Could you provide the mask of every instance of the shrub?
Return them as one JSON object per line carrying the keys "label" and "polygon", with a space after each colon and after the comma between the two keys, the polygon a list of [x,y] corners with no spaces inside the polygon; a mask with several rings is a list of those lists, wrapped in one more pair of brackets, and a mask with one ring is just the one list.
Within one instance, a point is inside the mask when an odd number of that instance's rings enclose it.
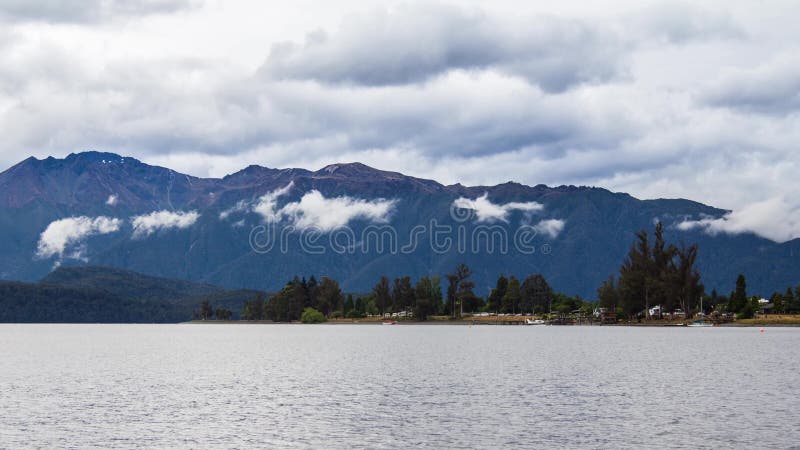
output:
{"label": "shrub", "polygon": [[326,318],[322,313],[315,309],[309,307],[304,310],[301,316],[301,322],[305,324],[309,324],[322,323],[326,322]]}

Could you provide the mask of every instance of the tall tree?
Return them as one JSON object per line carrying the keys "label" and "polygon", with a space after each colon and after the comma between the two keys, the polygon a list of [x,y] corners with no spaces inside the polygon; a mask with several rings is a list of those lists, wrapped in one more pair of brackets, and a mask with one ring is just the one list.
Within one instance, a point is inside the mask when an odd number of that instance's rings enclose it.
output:
{"label": "tall tree", "polygon": [[264,313],[265,301],[264,294],[258,293],[256,298],[246,301],[240,316],[242,320],[264,320]]}
{"label": "tall tree", "polygon": [[461,263],[456,268],[453,273],[447,275],[448,284],[447,295],[447,302],[445,309],[453,316],[460,316],[465,309],[468,310],[476,308],[482,300],[473,294],[474,284],[470,279],[473,273],[465,264]]}
{"label": "tall tree", "polygon": [[[683,311],[689,314],[693,306],[704,293],[704,287],[700,282],[700,275],[695,266],[698,248],[696,243],[687,247],[683,246],[676,251],[678,261],[677,265],[674,269],[674,285],[665,290],[675,295]],[[670,276],[665,278],[669,280]]]}
{"label": "tall tree", "polygon": [[393,310],[398,312],[401,311],[406,311],[414,307],[415,299],[415,293],[410,281],[410,277],[406,276],[407,277],[395,278],[392,295],[393,306]]}
{"label": "tall tree", "polygon": [[667,245],[663,235],[663,224],[657,221],[654,232],[654,241],[651,253],[653,259],[649,262],[647,285],[648,305],[660,305],[667,310],[672,310],[680,301],[681,280],[674,260],[678,254],[678,249],[673,245]]}
{"label": "tall tree", "polygon": [[343,307],[343,313],[344,317],[348,317],[349,314],[355,309],[355,305],[354,300],[352,294],[348,294]]}
{"label": "tall tree", "polygon": [[791,306],[794,300],[794,296],[791,288],[787,288],[786,292],[783,297],[783,301],[780,313],[787,313]]}
{"label": "tall tree", "polygon": [[416,304],[414,310],[414,318],[423,321],[427,320],[428,316],[435,314],[440,308],[442,301],[442,295],[439,277],[434,276],[432,277],[425,276],[418,281],[415,287]]}
{"label": "tall tree", "polygon": [[341,309],[343,301],[343,297],[341,289],[336,281],[327,277],[322,277],[319,283],[317,303],[318,305],[317,310],[323,313],[326,317],[330,317],[330,315],[334,310]]}
{"label": "tall tree", "polygon": [[303,278],[302,282],[296,275],[291,283],[292,287],[292,296],[289,300],[287,315],[287,319],[290,321],[295,321],[299,320],[308,301],[307,284]]}
{"label": "tall tree", "polygon": [[502,299],[505,296],[508,284],[508,279],[504,275],[500,275],[497,280],[495,288],[494,287],[487,298],[486,311],[497,312],[500,310]]}
{"label": "tall tree", "polygon": [[632,246],[620,270],[619,284],[620,304],[626,314],[632,316],[649,306],[649,291],[652,280],[653,266],[647,231],[643,230],[636,233],[637,242]]}
{"label": "tall tree", "polygon": [[456,316],[457,295],[458,285],[458,278],[456,274],[449,274],[446,276],[448,283],[446,297],[446,301],[444,306],[444,310],[445,314],[450,314],[452,318]]}
{"label": "tall tree", "polygon": [[208,300],[203,300],[201,304],[199,309],[198,316],[201,320],[208,320],[212,318],[214,313],[212,306]]}
{"label": "tall tree", "polygon": [[598,289],[598,306],[613,311],[615,310],[618,303],[618,292],[615,283],[615,279],[613,275],[610,275],[608,279],[604,281]]}
{"label": "tall tree", "polygon": [[511,275],[509,278],[508,285],[506,292],[502,299],[501,311],[505,313],[516,313],[518,310],[521,297],[520,290],[520,282],[515,276]]}
{"label": "tall tree", "polygon": [[317,303],[317,297],[319,288],[318,283],[315,277],[312,274],[309,279],[306,287],[307,291],[307,296],[305,304],[305,307],[311,307]]}
{"label": "tall tree", "polygon": [[380,314],[382,317],[387,312],[387,308],[391,306],[391,294],[389,280],[386,276],[382,276],[380,280],[373,289],[373,293],[375,298],[376,304]]}
{"label": "tall tree", "polygon": [[519,308],[520,312],[533,312],[537,311],[541,312],[545,311],[549,311],[553,300],[553,293],[552,289],[542,274],[532,274],[525,278],[520,288],[520,303]]}
{"label": "tall tree", "polygon": [[791,301],[788,301],[787,312],[792,313],[800,313],[800,284],[794,288],[794,294]]}
{"label": "tall tree", "polygon": [[742,273],[737,277],[735,290],[732,295],[729,302],[728,310],[735,313],[739,313],[747,306],[748,300],[746,289],[746,280],[744,275]]}
{"label": "tall tree", "polygon": [[285,322],[293,320],[290,314],[291,304],[294,298],[295,284],[291,280],[280,291],[269,298],[264,309],[264,314],[265,318],[276,322]]}
{"label": "tall tree", "polygon": [[777,314],[782,313],[784,306],[784,296],[778,292],[774,292],[770,298],[770,300],[773,306],[772,312]]}

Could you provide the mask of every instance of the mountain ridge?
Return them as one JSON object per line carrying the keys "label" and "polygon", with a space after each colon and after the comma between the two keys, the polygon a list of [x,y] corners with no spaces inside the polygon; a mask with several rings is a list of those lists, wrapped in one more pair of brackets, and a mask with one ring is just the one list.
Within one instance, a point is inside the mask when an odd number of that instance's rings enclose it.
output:
{"label": "mountain ridge", "polygon": [[[0,231],[5,236],[0,253],[0,279],[32,281],[42,278],[58,263],[101,265],[235,288],[275,290],[294,275],[329,275],[341,281],[346,290],[365,292],[382,276],[445,274],[461,261],[474,267],[479,292],[487,291],[500,273],[522,276],[541,272],[561,291],[591,297],[602,280],[615,273],[639,229],[651,229],[655,219],[664,222],[671,242],[697,242],[700,246],[699,265],[709,288],[729,289],[738,273],[746,273],[753,288],[779,290],[798,283],[800,240],[779,244],[749,233],[711,235],[699,228],[680,230],[675,226],[682,221],[723,217],[728,211],[685,199],[640,199],[598,187],[565,185],[552,187],[541,184],[530,186],[511,181],[491,186],[443,185],[437,182],[377,169],[358,163],[333,164],[314,171],[303,169],[276,169],[253,165],[221,178],[199,178],[108,152],[74,153],[65,158],[28,158],[0,174]],[[259,253],[250,246],[250,232],[264,223],[266,210],[278,214],[282,225],[298,225],[297,219],[341,221],[360,234],[370,225],[390,225],[400,239],[407,239],[417,226],[443,225],[473,235],[486,226],[505,232],[509,241],[521,226],[537,228],[536,253],[491,253],[483,247],[474,255],[452,248],[445,252],[434,251],[431,236],[424,234],[411,254],[368,251],[351,254],[310,255],[294,240],[284,253]],[[59,220],[86,217],[80,224],[60,224],[86,227],[90,230],[68,244],[70,251],[55,256],[37,257],[37,245],[46,229]],[[450,213],[459,198],[476,208],[486,208],[486,218],[474,209],[466,222]],[[91,221],[100,216],[117,220],[114,231],[94,229]],[[134,233],[134,219],[138,220],[139,234]],[[546,255],[540,250],[548,246],[553,250]]]}

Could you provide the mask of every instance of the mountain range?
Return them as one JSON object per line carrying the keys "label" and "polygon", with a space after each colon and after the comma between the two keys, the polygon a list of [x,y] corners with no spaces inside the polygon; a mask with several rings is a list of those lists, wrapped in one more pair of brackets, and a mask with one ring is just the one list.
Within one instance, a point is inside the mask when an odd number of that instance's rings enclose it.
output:
{"label": "mountain range", "polygon": [[198,178],[112,153],[82,152],[62,158],[28,158],[0,174],[0,280],[38,281],[59,266],[104,266],[235,289],[276,290],[295,275],[337,278],[346,292],[368,292],[380,277],[444,275],[463,261],[473,269],[477,293],[486,294],[500,274],[543,274],[556,290],[593,299],[598,285],[617,270],[634,239],[634,233],[662,221],[669,242],[700,245],[698,264],[706,289],[729,293],[739,272],[746,275],[750,291],[764,295],[800,283],[800,239],[779,244],[751,233],[711,233],[697,223],[722,218],[728,211],[685,199],[642,200],[596,187],[526,185],[510,182],[492,186],[443,185],[437,182],[376,169],[359,163],[335,164],[316,171],[251,166],[222,178]]}

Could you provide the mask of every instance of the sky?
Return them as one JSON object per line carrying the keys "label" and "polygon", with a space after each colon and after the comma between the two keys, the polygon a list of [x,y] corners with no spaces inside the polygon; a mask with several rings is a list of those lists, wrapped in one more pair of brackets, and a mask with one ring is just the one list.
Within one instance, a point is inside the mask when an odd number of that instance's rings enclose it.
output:
{"label": "sky", "polygon": [[355,161],[445,183],[496,184],[512,180],[528,184],[598,186],[644,198],[687,198],[734,211],[724,218],[685,224],[712,232],[752,231],[779,242],[800,237],[800,26],[800,9],[791,1],[608,2],[562,1],[308,1],[278,2],[230,0],[0,0],[0,171],[28,157],[62,156],[84,150],[110,151],[198,176],[220,177],[250,165],[318,169],[330,163]]}

